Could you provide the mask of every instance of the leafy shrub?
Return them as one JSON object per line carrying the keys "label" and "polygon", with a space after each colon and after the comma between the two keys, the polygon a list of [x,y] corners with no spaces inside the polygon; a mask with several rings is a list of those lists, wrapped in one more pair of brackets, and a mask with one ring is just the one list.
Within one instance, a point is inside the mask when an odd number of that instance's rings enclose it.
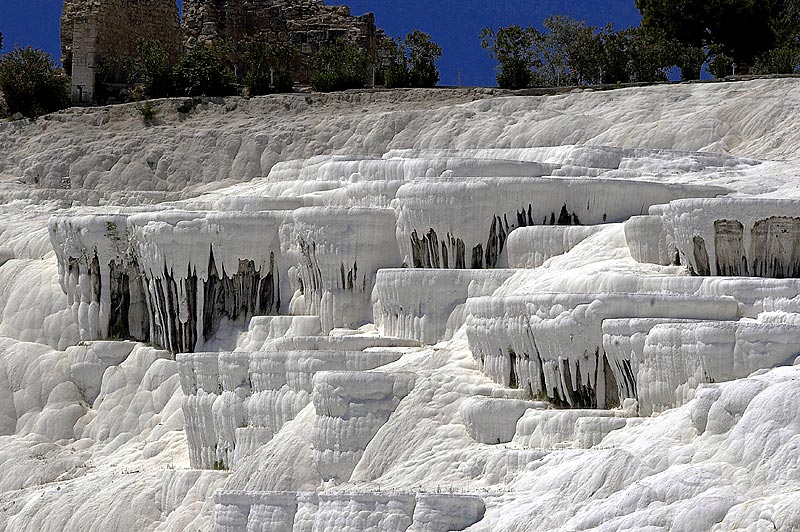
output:
{"label": "leafy shrub", "polygon": [[429,34],[416,30],[406,36],[405,45],[408,50],[410,69],[410,82],[413,87],[433,87],[439,82],[439,73],[438,69],[435,65],[435,61],[441,57],[442,53],[442,48],[432,40]]}
{"label": "leafy shrub", "polygon": [[69,104],[69,82],[67,77],[46,52],[30,47],[18,48],[0,57],[0,91],[4,94],[8,114],[13,115],[19,113],[29,118],[66,108]]}
{"label": "leafy shrub", "polygon": [[769,51],[755,61],[752,69],[752,73],[757,75],[776,74],[792,74],[796,72],[800,63],[800,51],[797,45],[792,44],[788,44]]}
{"label": "leafy shrub", "polygon": [[767,73],[790,72],[798,64],[792,60],[791,48],[800,43],[800,6],[796,0],[724,0],[706,1],[636,0],[635,4],[642,16],[642,27],[661,30],[673,44],[678,53],[677,61],[684,79],[698,79],[704,59],[701,55],[702,50],[717,48],[725,53],[737,66],[737,71],[747,75],[756,64]]}
{"label": "leafy shrub", "polygon": [[385,47],[385,52],[389,59],[389,63],[384,75],[384,83],[386,87],[391,88],[406,87],[410,86],[410,80],[409,78],[410,70],[402,41],[398,40],[387,40]]}
{"label": "leafy shrub", "polygon": [[315,72],[310,81],[313,89],[320,92],[328,92],[365,87],[367,82],[369,69],[367,55],[361,48],[354,44],[343,40],[339,40],[325,45],[312,57],[312,67]]}
{"label": "leafy shrub", "polygon": [[293,91],[293,74],[299,62],[297,49],[289,45],[274,45],[258,41],[254,41],[247,44],[243,56],[246,73],[244,79],[250,95],[258,95]]}
{"label": "leafy shrub", "polygon": [[131,60],[129,65],[131,77],[133,82],[141,85],[140,93],[146,98],[160,98],[169,96],[173,91],[172,68],[169,55],[157,40],[138,40],[136,56]]}
{"label": "leafy shrub", "polygon": [[435,65],[435,61],[442,56],[442,48],[432,41],[430,35],[415,29],[406,36],[404,40],[391,41],[390,48],[388,52],[390,62],[385,75],[385,83],[387,87],[434,87],[439,79],[438,69]]}
{"label": "leafy shrub", "polygon": [[496,30],[489,28],[484,28],[481,34],[481,46],[488,51],[491,57],[499,62],[498,71],[496,79],[499,87],[509,89],[518,89],[527,87],[533,79],[532,69],[542,63],[538,58],[536,47],[541,39],[541,34],[534,28],[523,28],[517,25],[513,25]]}
{"label": "leafy shrub", "polygon": [[667,68],[673,65],[681,66],[686,76],[700,68],[705,59],[704,51],[687,48],[667,39],[666,35],[657,29],[631,28],[615,31],[611,24],[597,28],[564,16],[553,16],[543,21],[544,31],[513,25],[495,30],[486,27],[481,34],[481,44],[499,64],[497,78],[500,88],[516,89],[525,87],[533,83],[542,86],[587,85],[602,83],[652,82],[667,81]]}
{"label": "leafy shrub", "polygon": [[711,58],[708,64],[709,71],[715,78],[723,78],[729,75],[733,74],[734,61],[731,57],[723,53],[718,53]]}
{"label": "leafy shrub", "polygon": [[182,55],[173,69],[173,82],[176,93],[185,96],[224,96],[236,94],[235,78],[231,67],[225,56],[224,50],[214,46],[198,45]]}
{"label": "leafy shrub", "polygon": [[145,125],[151,125],[154,121],[160,110],[149,101],[142,102],[144,103],[137,104],[136,108],[142,117],[143,121]]}

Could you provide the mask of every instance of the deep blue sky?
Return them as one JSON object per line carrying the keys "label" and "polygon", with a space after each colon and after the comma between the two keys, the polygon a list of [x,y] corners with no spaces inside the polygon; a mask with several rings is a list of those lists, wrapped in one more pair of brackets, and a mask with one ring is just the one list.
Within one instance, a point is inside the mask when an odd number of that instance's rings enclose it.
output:
{"label": "deep blue sky", "polygon": [[[356,15],[371,11],[375,13],[377,24],[391,36],[401,36],[417,28],[432,35],[433,39],[442,46],[444,52],[439,64],[442,85],[456,85],[460,69],[462,85],[494,85],[494,63],[480,46],[478,37],[483,26],[499,27],[514,24],[540,26],[542,20],[552,14],[564,14],[597,26],[612,22],[617,29],[639,24],[639,15],[632,0],[375,0],[356,0],[344,1],[326,0],[329,5],[348,4]],[[0,30],[4,35],[3,51],[8,51],[16,44],[23,46],[31,45],[46,50],[57,59],[60,53],[59,34],[59,20],[62,4],[61,0],[0,0]]]}

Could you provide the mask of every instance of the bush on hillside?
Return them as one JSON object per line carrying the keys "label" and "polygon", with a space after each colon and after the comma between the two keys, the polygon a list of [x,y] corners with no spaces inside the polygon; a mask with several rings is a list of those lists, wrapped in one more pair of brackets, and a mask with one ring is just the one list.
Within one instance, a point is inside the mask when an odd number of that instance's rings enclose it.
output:
{"label": "bush on hillside", "polygon": [[383,53],[388,59],[388,65],[384,73],[384,83],[387,88],[397,88],[410,86],[409,73],[410,70],[402,39],[397,39],[385,40]]}
{"label": "bush on hillside", "polygon": [[138,40],[136,56],[130,62],[130,69],[131,81],[140,86],[136,92],[143,98],[160,98],[169,96],[173,93],[172,67],[168,53],[158,41],[150,40]]}
{"label": "bush on hillside", "polygon": [[701,67],[704,57],[697,54],[696,50],[677,45],[658,30],[631,27],[616,32],[610,24],[599,29],[568,17],[556,16],[545,19],[543,32],[531,27],[525,28],[515,25],[498,29],[484,28],[481,37],[481,44],[498,63],[497,83],[501,88],[518,89],[534,84],[541,86],[587,85],[605,83],[654,82],[667,80],[667,69],[676,64],[683,66],[686,72]]}
{"label": "bush on hillside", "polygon": [[787,44],[780,47],[772,49],[764,54],[755,61],[751,71],[752,74],[760,75],[773,74],[795,74],[800,66],[800,47],[796,44]]}
{"label": "bush on hillside", "polygon": [[292,92],[294,83],[293,78],[299,63],[299,55],[297,49],[290,45],[282,45],[270,44],[260,41],[253,41],[246,44],[243,57],[245,72],[244,81],[251,96],[275,93]]}
{"label": "bush on hillside", "polygon": [[216,46],[197,45],[182,55],[172,71],[172,75],[175,93],[184,96],[228,96],[236,93],[236,80],[229,62],[225,55],[225,51]]}
{"label": "bush on hillside", "polygon": [[442,48],[432,40],[430,35],[415,29],[406,36],[404,40],[391,41],[393,48],[389,50],[389,64],[385,76],[385,83],[387,87],[433,87],[439,82],[439,71],[435,64],[442,54]]}
{"label": "bush on hillside", "polygon": [[69,79],[46,52],[30,47],[18,48],[0,57],[0,92],[4,95],[7,108],[7,114],[12,115],[19,113],[27,117],[34,117],[66,108],[69,104]]}
{"label": "bush on hillside", "polygon": [[541,65],[536,48],[541,38],[541,34],[534,28],[523,28],[518,25],[513,25],[496,30],[489,28],[484,28],[481,34],[481,46],[489,52],[490,56],[498,61],[497,83],[500,88],[513,89],[520,89],[529,86],[533,79],[533,68]]}
{"label": "bush on hillside", "polygon": [[[788,73],[798,66],[797,56],[791,52],[800,40],[800,4],[795,0],[716,0],[712,2],[684,0],[634,0],[642,16],[642,27],[661,31],[674,43],[682,79],[698,79],[706,57],[704,52],[713,49],[729,58],[737,65],[737,71],[743,74],[754,73]],[[721,73],[725,64],[721,63],[715,67]]]}
{"label": "bush on hillside", "polygon": [[353,43],[347,41],[339,40],[322,46],[312,59],[312,66],[315,73],[310,80],[312,88],[316,91],[323,92],[328,92],[366,87],[369,73],[368,58],[364,50]]}

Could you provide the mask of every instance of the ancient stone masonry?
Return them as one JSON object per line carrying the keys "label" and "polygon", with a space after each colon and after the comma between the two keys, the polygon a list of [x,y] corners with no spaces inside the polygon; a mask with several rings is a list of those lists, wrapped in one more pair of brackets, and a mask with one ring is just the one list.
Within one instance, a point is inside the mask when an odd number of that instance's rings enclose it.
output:
{"label": "ancient stone masonry", "polygon": [[95,85],[99,67],[106,60],[122,58],[133,54],[139,40],[157,40],[170,54],[177,55],[180,49],[181,33],[177,6],[174,0],[65,0],[61,20],[61,30],[62,62],[65,70],[72,77],[72,99],[77,103],[94,101],[96,94]]}
{"label": "ancient stone masonry", "polygon": [[[183,28],[185,45],[190,48],[200,42],[217,42],[240,43],[247,38],[255,38],[276,44],[291,44],[299,50],[305,65],[312,54],[318,50],[322,44],[342,39],[356,43],[367,52],[371,64],[379,66],[381,62],[381,42],[388,38],[375,24],[374,14],[370,13],[360,16],[351,16],[349,6],[327,6],[320,0],[184,0]],[[298,74],[298,81],[305,81],[307,74],[302,72]]]}
{"label": "ancient stone masonry", "polygon": [[[382,43],[389,39],[375,24],[374,14],[351,16],[349,6],[327,6],[320,0],[184,0],[182,28],[175,0],[65,0],[61,22],[62,64],[72,79],[72,99],[78,103],[95,101],[97,96],[95,84],[110,81],[97,79],[102,63],[133,55],[140,40],[157,40],[170,54],[176,56],[184,45],[189,48],[199,43],[224,42],[235,50],[247,39],[258,39],[274,44],[290,44],[298,49],[304,66],[322,44],[342,39],[355,43],[367,52],[370,64],[376,67],[376,80],[381,83],[385,60]],[[296,73],[296,81],[307,82],[308,70]]]}

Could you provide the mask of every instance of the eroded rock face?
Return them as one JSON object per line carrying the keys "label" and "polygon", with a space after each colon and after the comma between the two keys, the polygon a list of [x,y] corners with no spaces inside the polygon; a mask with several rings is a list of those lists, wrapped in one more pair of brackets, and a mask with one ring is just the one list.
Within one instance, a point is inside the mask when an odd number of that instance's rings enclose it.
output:
{"label": "eroded rock face", "polygon": [[[130,123],[111,139],[103,125],[125,109],[74,110],[32,127],[1,123],[2,174],[19,165],[29,183],[172,190],[214,181],[199,198],[190,187],[167,204],[123,211],[78,207],[52,222],[58,264],[41,244],[45,219],[71,201],[149,203],[160,196],[20,190],[0,198],[19,198],[0,213],[0,244],[16,256],[0,266],[0,336],[0,383],[0,528],[34,532],[90,529],[173,530],[492,530],[591,530],[599,528],[696,530],[760,528],[799,529],[795,497],[800,382],[794,361],[800,320],[800,279],[753,277],[753,271],[791,272],[793,211],[774,205],[755,208],[744,195],[704,220],[702,208],[667,216],[675,204],[641,207],[644,203],[709,192],[660,182],[714,182],[758,193],[773,186],[760,176],[778,168],[781,191],[795,195],[796,163],[763,163],[706,153],[557,144],[617,141],[694,149],[756,149],[797,159],[790,146],[800,128],[775,125],[782,120],[797,122],[795,81],[753,81],[759,100],[733,85],[659,87],[532,99],[512,97],[438,109],[442,91],[432,91],[416,112],[373,110],[376,102],[420,97],[416,91],[268,98],[227,101],[224,120],[207,108],[151,129]],[[522,194],[537,171],[560,179],[540,179],[566,195],[512,198],[509,182]],[[416,226],[398,224],[403,186],[424,198]],[[399,268],[415,228],[420,248],[438,268]],[[180,355],[112,338],[138,331],[173,349],[193,347],[196,352]],[[610,225],[594,207],[611,204],[639,218]],[[285,157],[304,157],[249,183],[217,183],[218,179],[248,179]],[[454,269],[451,261],[461,239],[465,267],[480,259],[481,269]],[[80,141],[68,148],[50,133],[80,129]],[[672,259],[681,247],[680,264],[729,276],[692,276]],[[770,139],[739,138],[744,122]],[[760,100],[767,91],[779,92],[781,106],[765,106]],[[482,181],[444,207],[460,184]],[[227,327],[239,350],[219,346]],[[113,339],[79,342],[79,330]],[[591,187],[608,179],[618,198]],[[35,147],[21,160],[25,135]],[[318,155],[363,150],[370,155]],[[54,289],[60,278],[71,299]],[[655,111],[664,120],[641,122]],[[419,147],[385,152],[388,145]],[[236,129],[228,124],[251,112]],[[538,199],[548,208],[539,220]]]}
{"label": "eroded rock face", "polygon": [[[693,187],[667,186],[655,183],[590,179],[522,178],[486,177],[482,178],[449,178],[435,182],[420,180],[401,186],[397,192],[398,224],[398,240],[405,265],[420,268],[495,268],[505,247],[508,236],[515,228],[539,225],[589,225],[623,221],[632,216],[646,213],[649,206],[688,196],[712,197],[725,191],[717,187]],[[464,205],[472,205],[471,209],[464,209]]]}
{"label": "eroded rock face", "polygon": [[[316,373],[330,370],[361,371],[371,370],[398,360],[402,354],[402,350],[372,348],[367,351],[321,350],[312,349],[285,351],[184,353],[177,356],[182,389],[185,395],[183,405],[190,459],[193,467],[205,469],[232,469],[258,448],[267,442],[312,401],[314,390],[312,383]],[[366,336],[365,347],[379,343]]]}
{"label": "eroded rock face", "polygon": [[366,447],[400,402],[413,389],[414,379],[411,374],[391,374],[379,372],[348,372],[318,372],[314,377],[312,398],[317,414],[312,434],[312,443],[314,450],[314,464],[324,481],[347,482],[363,454]]}
{"label": "eroded rock face", "polygon": [[408,530],[419,532],[446,532],[465,529],[481,520],[485,512],[485,504],[479,496],[467,494],[408,493],[374,494],[351,492],[250,492],[225,490],[217,492],[214,525],[215,532],[245,532],[253,530],[268,530],[272,532],[283,532],[339,529],[343,530],[401,532]]}
{"label": "eroded rock face", "polygon": [[800,276],[800,264],[796,255],[800,249],[800,217],[796,217],[798,204],[792,200],[752,198],[720,198],[703,200],[680,200],[671,203],[661,216],[666,227],[680,255],[681,262],[686,264],[693,274],[704,276],[750,276],[772,278],[794,278]]}
{"label": "eroded rock face", "polygon": [[371,321],[371,295],[378,269],[399,266],[400,262],[394,237],[395,229],[395,214],[389,209],[309,207],[293,211],[290,222],[282,226],[280,237],[284,252],[293,265],[290,275],[295,287],[301,294],[293,302],[295,313],[319,315],[325,332],[337,327],[354,328]]}
{"label": "eroded rock face", "polygon": [[398,269],[385,268],[378,271],[375,287],[373,291],[373,319],[384,335],[417,340],[426,344],[434,344],[452,336],[464,322],[464,304],[468,298],[491,293],[513,274],[513,270],[487,270],[415,269],[408,268]]}
{"label": "eroded rock face", "polygon": [[83,340],[116,338],[146,340],[175,352],[190,352],[214,340],[222,324],[244,326],[251,317],[292,313],[318,316],[325,333],[336,327],[357,327],[371,320],[371,294],[378,268],[399,266],[393,212],[387,209],[339,208],[314,207],[287,211],[230,212],[166,210],[135,214],[54,217],[50,224],[50,236],[58,255],[62,287],[67,294]]}
{"label": "eroded rock face", "polygon": [[696,318],[713,315],[719,319],[735,319],[738,313],[737,301],[729,297],[703,297],[674,294],[595,294],[557,293],[525,296],[479,297],[468,300],[466,330],[472,352],[485,373],[496,382],[513,389],[523,389],[530,398],[541,397],[569,407],[603,408],[620,404],[617,387],[604,354],[601,328],[604,320],[622,316]]}

